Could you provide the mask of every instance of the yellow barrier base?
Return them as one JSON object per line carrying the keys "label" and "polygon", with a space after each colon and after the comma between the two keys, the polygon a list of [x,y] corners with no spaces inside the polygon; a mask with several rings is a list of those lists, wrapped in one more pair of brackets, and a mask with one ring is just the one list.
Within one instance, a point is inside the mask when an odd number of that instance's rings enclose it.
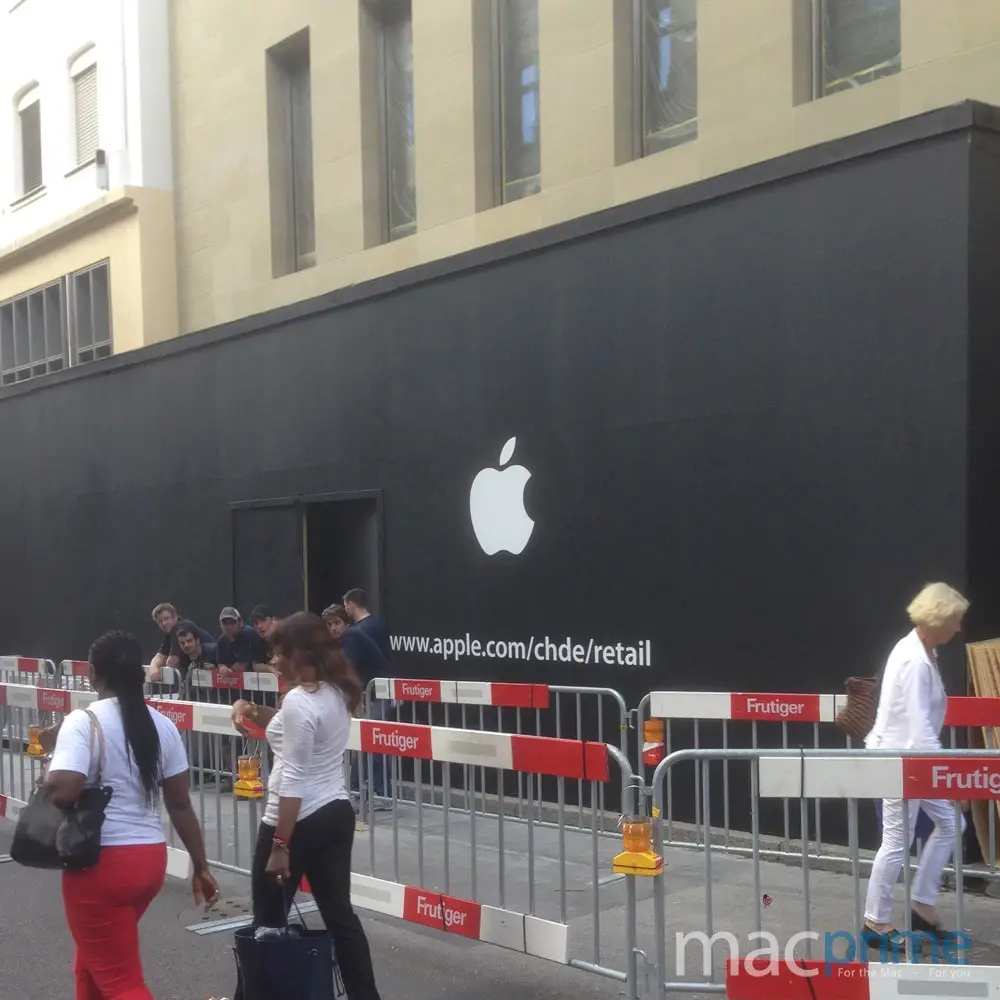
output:
{"label": "yellow barrier base", "polygon": [[264,787],[261,781],[238,780],[234,785],[234,793],[236,797],[247,799],[261,799],[264,795]]}
{"label": "yellow barrier base", "polygon": [[615,857],[613,863],[613,872],[617,874],[624,874],[642,876],[656,876],[663,873],[663,860],[661,855],[651,852],[623,852]]}

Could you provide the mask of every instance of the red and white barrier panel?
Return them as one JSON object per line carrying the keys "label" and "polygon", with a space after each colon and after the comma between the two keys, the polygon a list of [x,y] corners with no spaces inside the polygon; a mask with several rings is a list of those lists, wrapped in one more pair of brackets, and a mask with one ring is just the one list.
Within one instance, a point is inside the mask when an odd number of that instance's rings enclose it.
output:
{"label": "red and white barrier panel", "polygon": [[919,997],[923,1000],[955,1000],[959,998],[996,998],[1000,993],[1000,967],[896,962],[825,962],[821,960],[778,961],[745,958],[728,960],[726,975],[726,1000],[898,1000],[902,997]]}
{"label": "red and white barrier panel", "polygon": [[847,799],[854,798],[971,800],[1000,798],[1000,760],[981,757],[792,757],[761,757],[760,762],[760,796],[766,798],[816,798]]}
{"label": "red and white barrier panel", "polygon": [[203,689],[254,691],[281,693],[287,692],[287,683],[275,673],[250,671],[244,672],[197,669],[190,672],[189,679],[192,686]]}
{"label": "red and white barrier panel", "polygon": [[12,821],[16,821],[20,814],[21,810],[26,803],[21,800],[16,799],[0,794],[0,818],[5,818]]}
{"label": "red and white barrier panel", "polygon": [[[827,723],[835,721],[837,713],[846,705],[846,695],[820,694],[696,692],[684,691],[657,691],[650,694],[650,718],[664,719]],[[949,697],[945,727],[981,727],[1000,726],[1000,698]]]}
{"label": "red and white barrier panel", "polygon": [[65,714],[88,704],[97,697],[93,692],[40,687],[23,684],[0,684],[0,706],[29,709]]}
{"label": "red and white barrier panel", "polygon": [[0,677],[9,677],[13,675],[17,677],[32,678],[31,683],[36,686],[40,686],[46,683],[55,683],[56,668],[54,663],[49,659],[15,656],[0,656]]}
{"label": "red and white barrier panel", "polygon": [[380,700],[389,700],[502,707],[548,709],[550,702],[549,686],[521,683],[505,683],[462,681],[428,680],[401,678],[374,678],[375,697]]}
{"label": "red and white barrier panel", "polygon": [[568,963],[568,926],[532,916],[364,875],[352,874],[351,897],[353,905],[456,935],[564,964]]}
{"label": "red and white barrier panel", "polygon": [[[376,754],[503,769],[604,782],[609,778],[607,745],[575,740],[353,719],[348,749]],[[172,720],[180,730],[235,736],[230,706],[165,699],[146,699],[150,705]],[[63,713],[84,707],[97,697],[93,692],[36,688],[31,685],[0,685],[0,705]]]}
{"label": "red and white barrier panel", "polygon": [[666,719],[801,722],[817,723],[834,721],[837,713],[846,703],[846,696],[836,695],[782,693],[731,693],[675,691],[657,691],[650,694],[650,717]]}
{"label": "red and white barrier panel", "polygon": [[948,697],[945,721],[945,727],[991,727],[1000,726],[1000,698],[990,697]]}

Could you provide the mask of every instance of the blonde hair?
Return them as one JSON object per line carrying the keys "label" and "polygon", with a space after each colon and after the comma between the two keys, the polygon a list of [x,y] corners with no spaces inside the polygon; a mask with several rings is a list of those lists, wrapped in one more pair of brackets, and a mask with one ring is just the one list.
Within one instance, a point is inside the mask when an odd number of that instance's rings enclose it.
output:
{"label": "blonde hair", "polygon": [[957,591],[945,583],[937,582],[926,585],[910,603],[906,610],[913,625],[931,628],[938,628],[954,618],[963,616],[969,607],[969,601]]}

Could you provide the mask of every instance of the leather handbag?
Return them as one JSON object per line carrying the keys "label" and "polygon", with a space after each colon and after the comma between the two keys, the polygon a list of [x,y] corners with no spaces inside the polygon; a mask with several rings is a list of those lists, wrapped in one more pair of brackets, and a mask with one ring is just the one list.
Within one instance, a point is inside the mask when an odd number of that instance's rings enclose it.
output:
{"label": "leather handbag", "polygon": [[71,807],[60,807],[54,804],[43,784],[44,775],[18,819],[10,851],[12,860],[26,867],[53,870],[83,870],[95,866],[99,859],[101,847],[101,832],[107,806],[113,794],[112,789],[103,785],[104,735],[100,723],[90,710],[86,710],[90,723],[90,751],[93,758],[95,739],[98,745],[97,785],[83,790],[77,802]]}
{"label": "leather handbag", "polygon": [[873,727],[875,722],[880,694],[881,684],[881,671],[874,677],[849,677],[845,682],[845,688],[847,703],[836,716],[835,723],[838,730],[851,738],[853,743],[858,744],[863,742]]}

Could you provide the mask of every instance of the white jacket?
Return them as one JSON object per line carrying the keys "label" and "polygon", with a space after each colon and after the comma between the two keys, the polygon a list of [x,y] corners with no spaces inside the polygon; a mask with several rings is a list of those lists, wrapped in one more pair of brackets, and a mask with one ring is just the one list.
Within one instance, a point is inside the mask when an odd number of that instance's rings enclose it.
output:
{"label": "white jacket", "polygon": [[947,698],[934,655],[929,654],[914,629],[896,644],[889,657],[883,677],[875,724],[866,739],[866,747],[874,749],[941,749],[940,733],[944,723]]}

